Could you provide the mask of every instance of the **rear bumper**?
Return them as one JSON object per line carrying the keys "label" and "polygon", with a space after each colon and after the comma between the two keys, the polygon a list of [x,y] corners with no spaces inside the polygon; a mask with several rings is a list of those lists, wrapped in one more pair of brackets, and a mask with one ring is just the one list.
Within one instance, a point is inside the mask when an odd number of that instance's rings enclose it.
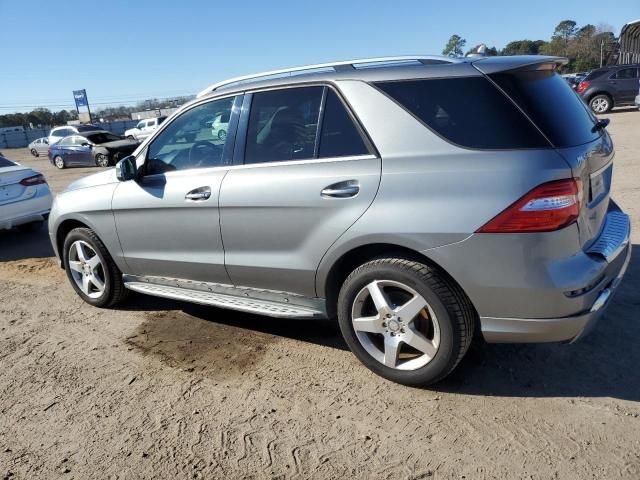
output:
{"label": "rear bumper", "polygon": [[632,249],[627,237],[627,244],[612,262],[596,298],[589,310],[577,315],[559,318],[530,319],[520,318],[507,318],[481,317],[482,334],[488,343],[528,343],[576,341],[585,336],[591,331],[609,304],[629,264]]}

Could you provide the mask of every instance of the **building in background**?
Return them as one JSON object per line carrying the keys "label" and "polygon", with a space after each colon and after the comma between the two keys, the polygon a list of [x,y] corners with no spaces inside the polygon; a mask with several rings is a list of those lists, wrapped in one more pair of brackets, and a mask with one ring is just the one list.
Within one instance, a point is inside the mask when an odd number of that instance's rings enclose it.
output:
{"label": "building in background", "polygon": [[619,43],[619,51],[617,61],[618,64],[627,64],[640,63],[640,19],[628,23],[622,27],[618,43]]}

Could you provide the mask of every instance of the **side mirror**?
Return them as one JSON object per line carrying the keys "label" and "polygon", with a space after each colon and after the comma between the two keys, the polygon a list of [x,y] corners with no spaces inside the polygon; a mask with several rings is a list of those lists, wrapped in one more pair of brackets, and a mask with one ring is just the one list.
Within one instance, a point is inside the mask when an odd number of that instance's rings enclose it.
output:
{"label": "side mirror", "polygon": [[127,156],[118,162],[115,167],[116,172],[116,176],[119,181],[127,181],[136,178],[137,174],[137,169],[136,160],[134,156]]}

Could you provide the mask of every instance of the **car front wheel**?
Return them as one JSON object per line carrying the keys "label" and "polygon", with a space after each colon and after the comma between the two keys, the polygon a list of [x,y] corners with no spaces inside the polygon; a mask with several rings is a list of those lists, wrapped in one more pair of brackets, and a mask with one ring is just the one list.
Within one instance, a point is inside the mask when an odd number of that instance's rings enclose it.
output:
{"label": "car front wheel", "polygon": [[401,258],[381,258],[366,263],[352,272],[342,286],[338,301],[338,318],[340,329],[350,349],[363,364],[377,374],[395,382],[411,386],[422,386],[437,382],[447,376],[455,368],[469,348],[473,335],[475,319],[475,311],[466,296],[457,285],[436,269],[424,263]]}
{"label": "car front wheel", "polygon": [[65,164],[64,159],[60,156],[56,156],[54,159],[54,165],[59,169],[63,169],[65,168]]}
{"label": "car front wheel", "polygon": [[122,274],[114,262],[103,243],[91,229],[85,228],[75,228],[65,238],[63,249],[63,260],[66,273],[73,288],[85,302],[98,307],[107,307],[114,306],[125,298],[127,292],[122,279]]}

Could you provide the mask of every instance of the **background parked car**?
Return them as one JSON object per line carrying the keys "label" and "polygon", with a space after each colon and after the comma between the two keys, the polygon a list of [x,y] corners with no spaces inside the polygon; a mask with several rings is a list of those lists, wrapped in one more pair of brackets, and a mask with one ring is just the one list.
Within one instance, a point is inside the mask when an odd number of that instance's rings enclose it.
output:
{"label": "background parked car", "polygon": [[211,133],[213,138],[223,141],[226,139],[227,131],[228,131],[229,115],[228,113],[220,113],[215,117],[211,123]]}
{"label": "background parked car", "polygon": [[134,151],[140,143],[136,140],[126,139],[106,131],[96,131],[87,133],[68,136],[49,148],[48,156],[52,164],[61,169],[70,166],[95,166],[106,167],[114,164]]}
{"label": "background parked car", "polygon": [[142,120],[133,128],[125,131],[125,137],[132,138],[141,141],[151,135],[167,117],[165,116],[155,118]]}
{"label": "background parked car", "polygon": [[15,227],[23,231],[27,231],[39,228],[48,217],[52,203],[52,197],[44,176],[28,167],[23,166],[4,157],[0,153],[0,230]]}
{"label": "background parked car", "polygon": [[41,155],[47,155],[48,150],[49,146],[49,142],[47,137],[41,137],[31,142],[28,146],[31,153],[34,157],[38,157]]}
{"label": "background parked car", "polygon": [[89,124],[84,125],[71,125],[67,126],[57,127],[51,130],[48,137],[49,145],[53,145],[61,140],[66,137],[74,134],[90,132],[91,131],[103,131],[103,129],[97,126]]}
{"label": "background parked car", "polygon": [[587,103],[595,114],[600,114],[605,113],[609,111],[614,107],[634,104],[634,98],[638,92],[639,64],[633,65],[616,65],[597,69],[591,72],[578,86],[577,91]]}

